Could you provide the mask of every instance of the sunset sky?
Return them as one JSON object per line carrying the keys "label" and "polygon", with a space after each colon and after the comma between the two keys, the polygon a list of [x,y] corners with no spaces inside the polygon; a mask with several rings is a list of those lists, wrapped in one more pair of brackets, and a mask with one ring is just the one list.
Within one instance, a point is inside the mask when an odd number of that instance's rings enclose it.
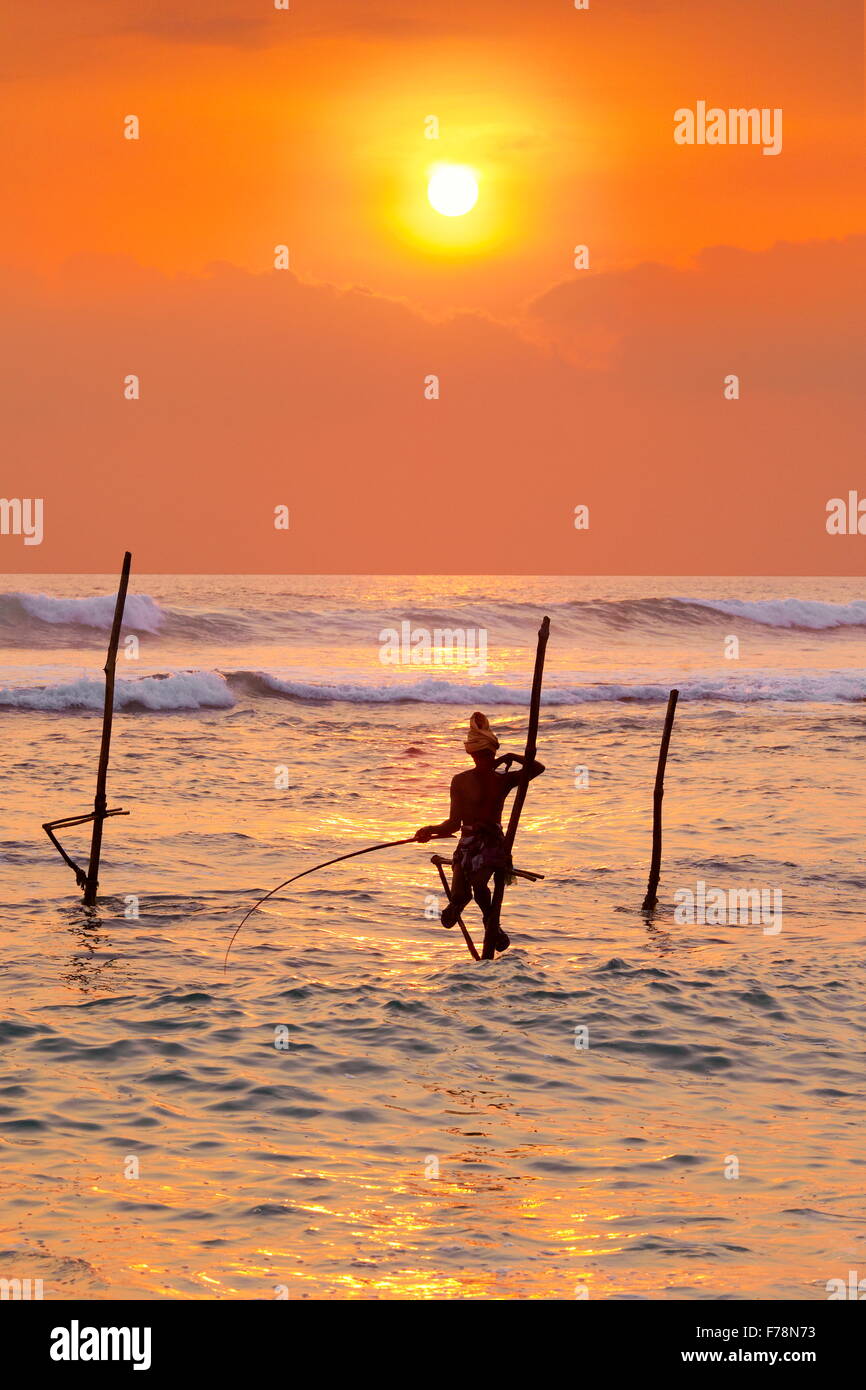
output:
{"label": "sunset sky", "polygon": [[[828,537],[825,502],[866,484],[863,462],[866,268],[863,16],[861,1],[649,0],[534,1],[294,0],[285,12],[268,0],[73,0],[60,7],[20,6],[4,20],[1,98],[8,211],[0,231],[0,282],[4,299],[2,496],[45,498],[45,541],[37,547],[0,535],[0,569],[110,571],[128,546],[140,571],[863,573],[866,537]],[[784,150],[675,145],[674,111],[697,105],[783,109]],[[470,166],[478,174],[479,202],[465,217],[441,217],[425,197],[429,167],[441,161]],[[723,399],[726,374],[740,374],[741,400]],[[289,532],[273,530],[275,505],[291,508]],[[124,400],[124,377],[140,375],[141,400]],[[590,506],[590,530],[574,531],[575,505]],[[590,269],[573,268],[574,245],[589,246]],[[289,246],[290,270],[273,269],[276,245]],[[440,377],[440,399],[424,399],[427,375]],[[140,139],[123,138],[127,115],[139,117]],[[424,138],[428,117],[438,118],[439,139]]]}

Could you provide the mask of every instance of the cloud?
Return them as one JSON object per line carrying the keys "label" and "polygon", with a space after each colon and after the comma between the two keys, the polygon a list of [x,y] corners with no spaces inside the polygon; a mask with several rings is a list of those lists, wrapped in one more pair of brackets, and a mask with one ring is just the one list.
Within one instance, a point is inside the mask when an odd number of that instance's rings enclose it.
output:
{"label": "cloud", "polygon": [[[570,370],[508,328],[476,314],[434,323],[403,303],[366,292],[304,282],[287,272],[255,276],[228,266],[211,267],[206,277],[167,277],[122,259],[81,258],[66,265],[58,281],[6,285],[8,342],[15,341],[2,388],[6,398],[6,495],[45,495],[47,512],[64,518],[40,556],[79,567],[96,533],[119,535],[130,527],[146,538],[156,566],[241,569],[284,563],[314,570],[325,553],[331,567],[391,538],[410,570],[417,539],[441,516],[445,550],[463,536],[469,563],[477,516],[467,503],[476,493],[473,477],[482,477],[493,498],[513,499],[522,485],[525,456],[536,443],[558,452],[546,422],[559,417],[570,401]],[[291,505],[297,528],[280,553],[269,519],[280,501]],[[132,372],[141,380],[141,400],[123,400],[123,379]],[[440,400],[425,400],[425,379],[435,374],[441,382]]]}
{"label": "cloud", "polygon": [[[203,275],[171,277],[120,258],[84,258],[68,263],[55,281],[5,276],[5,348],[0,383],[4,459],[3,495],[44,497],[46,541],[39,549],[2,537],[4,569],[110,570],[125,545],[134,549],[138,568],[169,572],[562,572],[643,573],[862,572],[860,553],[824,532],[824,503],[860,480],[864,411],[856,380],[863,356],[864,238],[746,253],[724,248],[704,252],[688,270],[657,266],[574,278],[533,302],[523,320],[505,324],[473,312],[432,320],[405,303],[366,291],[306,282],[285,271],[257,276],[223,264]],[[741,374],[742,399],[723,400],[723,375]],[[591,530],[575,533],[572,516],[579,503],[591,507]],[[141,378],[141,400],[125,401],[122,384],[130,372]],[[291,529],[274,531],[273,508],[290,506]],[[439,377],[440,399],[425,399],[425,381]]]}
{"label": "cloud", "polygon": [[528,317],[538,333],[575,365],[613,375],[639,389],[700,390],[726,373],[738,372],[753,390],[794,392],[822,389],[859,395],[866,372],[866,236],[853,236],[844,240],[778,244],[763,252],[721,247],[704,250],[687,269],[648,263],[610,274],[575,273],[573,280],[556,286],[529,305]]}
{"label": "cloud", "polygon": [[[106,38],[138,35],[177,45],[251,47],[293,42],[300,38],[326,36],[337,38],[348,36],[398,39],[436,31],[453,32],[455,28],[477,28],[482,19],[448,17],[424,0],[366,0],[360,5],[354,0],[308,0],[291,0],[290,10],[276,9],[272,0],[198,0],[193,6],[178,0],[140,0],[134,5],[117,4],[117,0],[77,0],[52,14],[52,47],[63,41],[93,41]],[[22,8],[10,17],[7,42],[50,57],[44,43],[45,27],[39,12]]]}

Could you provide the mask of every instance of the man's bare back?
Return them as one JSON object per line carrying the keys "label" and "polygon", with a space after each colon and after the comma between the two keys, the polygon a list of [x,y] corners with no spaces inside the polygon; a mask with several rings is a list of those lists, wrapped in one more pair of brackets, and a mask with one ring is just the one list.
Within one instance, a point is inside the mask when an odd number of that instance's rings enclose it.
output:
{"label": "man's bare back", "polygon": [[452,834],[463,825],[500,824],[504,802],[507,796],[521,780],[518,773],[496,771],[491,768],[479,768],[466,770],[454,776],[451,783],[451,811],[448,822],[454,826]]}

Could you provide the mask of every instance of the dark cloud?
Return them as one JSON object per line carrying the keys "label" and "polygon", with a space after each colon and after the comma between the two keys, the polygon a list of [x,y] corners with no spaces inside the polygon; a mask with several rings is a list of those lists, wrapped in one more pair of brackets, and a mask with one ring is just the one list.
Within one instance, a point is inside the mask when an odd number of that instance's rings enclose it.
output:
{"label": "dark cloud", "polygon": [[575,272],[574,279],[553,288],[530,305],[529,317],[546,339],[574,364],[615,376],[637,388],[703,389],[704,381],[735,371],[764,390],[797,391],[824,389],[860,395],[866,374],[866,236],[853,236],[843,240],[776,245],[763,252],[724,247],[705,249],[687,269],[647,263],[616,273]]}

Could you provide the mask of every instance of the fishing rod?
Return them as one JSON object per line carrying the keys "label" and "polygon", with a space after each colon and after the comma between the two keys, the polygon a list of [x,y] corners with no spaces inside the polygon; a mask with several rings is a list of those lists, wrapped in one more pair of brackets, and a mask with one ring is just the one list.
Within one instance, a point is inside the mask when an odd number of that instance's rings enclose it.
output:
{"label": "fishing rod", "polygon": [[242,927],[257,908],[284,888],[301,878],[338,862],[354,857],[389,848],[417,842],[414,835],[405,839],[374,845],[342,855],[303,871],[282,883],[254,903],[234,932],[227,948],[224,960],[224,974],[227,967],[228,955],[235,940]]}

